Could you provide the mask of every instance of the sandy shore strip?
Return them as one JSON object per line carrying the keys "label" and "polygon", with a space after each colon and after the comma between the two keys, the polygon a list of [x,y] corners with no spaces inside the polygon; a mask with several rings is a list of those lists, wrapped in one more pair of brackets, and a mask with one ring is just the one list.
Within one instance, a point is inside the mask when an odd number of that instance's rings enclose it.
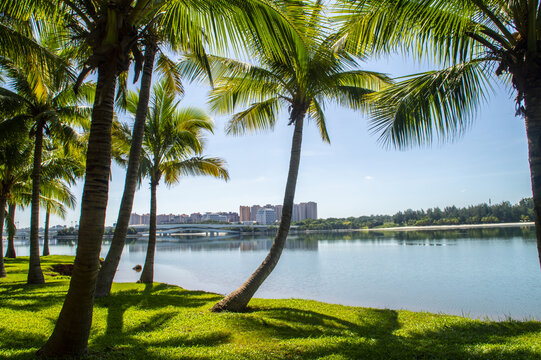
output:
{"label": "sandy shore strip", "polygon": [[526,227],[535,226],[535,222],[520,222],[516,223],[502,223],[480,224],[471,224],[449,225],[438,225],[416,226],[406,226],[398,227],[382,228],[360,229],[358,230],[377,231],[409,231],[432,230],[452,230],[463,229],[496,228],[519,227]]}

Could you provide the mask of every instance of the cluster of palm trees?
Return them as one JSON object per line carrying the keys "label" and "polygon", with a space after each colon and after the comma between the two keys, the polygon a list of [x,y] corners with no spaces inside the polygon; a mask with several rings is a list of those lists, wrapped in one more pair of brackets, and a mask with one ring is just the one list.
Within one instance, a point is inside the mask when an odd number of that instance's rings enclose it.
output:
{"label": "cluster of palm trees", "polygon": [[[60,196],[52,190],[54,184],[66,190],[81,173],[81,166],[60,165],[63,171],[46,171],[63,160],[83,159],[85,171],[77,254],[68,293],[51,337],[38,353],[46,357],[84,354],[91,326],[94,296],[108,296],[124,245],[135,190],[145,177],[151,181],[151,214],[156,214],[156,189],[161,179],[171,185],[184,175],[209,175],[227,180],[229,176],[221,159],[202,156],[203,134],[214,129],[207,115],[199,109],[178,109],[183,79],[208,81],[213,87],[208,101],[213,112],[233,114],[226,131],[235,135],[274,128],[282,108],[288,111],[293,132],[290,162],[280,226],[268,256],[245,283],[213,307],[213,311],[242,311],[278,262],[289,230],[305,120],[314,120],[324,142],[331,142],[326,130],[325,103],[333,103],[368,113],[374,130],[386,144],[403,147],[449,138],[463,131],[474,117],[476,105],[486,97],[491,81],[502,79],[515,89],[517,113],[525,118],[528,139],[536,225],[541,217],[541,56],[541,9],[538,0],[338,0],[331,2],[312,0],[4,0],[0,5],[0,72],[9,85],[1,89],[0,221],[9,203],[9,220],[18,194],[28,193],[32,208],[29,283],[44,282],[39,264],[38,213],[41,203],[48,215],[60,203],[72,204],[70,196]],[[394,80],[376,72],[361,70],[358,63],[372,54],[391,53],[400,48],[417,56],[433,58],[442,69]],[[111,248],[101,268],[99,262],[112,157],[127,165],[125,187]],[[156,220],[151,221],[147,259],[140,281],[152,283]],[[134,117],[133,128],[115,122],[115,112],[126,110]],[[127,91],[129,69],[140,82],[138,94]],[[25,170],[28,186],[18,191],[18,172]],[[180,52],[182,59],[176,63],[166,55]],[[161,79],[152,87],[152,73],[157,72]],[[541,226],[537,226],[538,247],[541,253]],[[85,79],[94,72],[95,84]],[[249,58],[248,63],[230,57]],[[74,129],[87,130],[82,137]]]}

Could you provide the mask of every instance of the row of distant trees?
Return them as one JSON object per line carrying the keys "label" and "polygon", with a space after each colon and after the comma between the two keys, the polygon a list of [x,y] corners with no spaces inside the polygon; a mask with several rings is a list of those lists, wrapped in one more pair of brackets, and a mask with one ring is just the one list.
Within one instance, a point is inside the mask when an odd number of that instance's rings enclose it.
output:
{"label": "row of distant trees", "polygon": [[363,228],[403,226],[448,225],[493,223],[512,222],[528,222],[534,219],[533,198],[524,198],[516,204],[512,204],[508,201],[492,205],[485,203],[466,207],[458,208],[455,206],[448,206],[442,209],[438,207],[433,208],[417,210],[408,209],[404,211],[400,211],[392,215],[376,215],[356,217],[319,219],[307,219],[296,223],[298,229],[305,230],[357,229]]}

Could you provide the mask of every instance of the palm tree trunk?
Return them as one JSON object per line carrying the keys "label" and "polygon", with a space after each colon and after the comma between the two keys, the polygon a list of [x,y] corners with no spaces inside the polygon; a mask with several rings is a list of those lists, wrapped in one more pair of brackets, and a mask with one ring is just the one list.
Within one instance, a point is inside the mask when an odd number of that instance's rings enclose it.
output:
{"label": "palm tree trunk", "polygon": [[98,66],[98,76],[87,154],[85,182],[82,195],[80,225],[78,233],[78,244],[72,277],[67,295],[54,330],[47,342],[38,352],[39,356],[50,357],[79,357],[86,353],[93,312],[94,293],[99,265],[99,257],[104,229],[106,211],[111,160],[111,129],[113,117],[114,99],[117,75],[117,63],[113,59],[107,63],[103,63]]}
{"label": "palm tree trunk", "polygon": [[0,278],[6,277],[6,273],[4,264],[3,251],[3,230],[4,226],[5,208],[7,201],[7,197],[5,196],[0,196]]}
{"label": "palm tree trunk", "polygon": [[536,76],[528,77],[527,84],[524,88],[525,118],[526,130],[528,141],[529,158],[534,208],[538,255],[541,266],[541,78],[537,72]]}
{"label": "palm tree trunk", "polygon": [[141,82],[141,86],[138,105],[136,113],[129,156],[124,189],[116,225],[111,245],[104,262],[99,272],[97,282],[95,296],[100,297],[109,296],[115,274],[117,270],[124,246],[130,219],[135,191],[136,191],[141,154],[141,149],[144,136],[144,130],[150,96],[155,56],[158,49],[155,43],[146,44],[145,51],[145,60]]}
{"label": "palm tree trunk", "polygon": [[8,205],[8,214],[11,224],[12,225],[8,227],[8,245],[5,257],[8,258],[16,258],[16,253],[14,245],[14,238],[16,230],[15,223],[14,221],[15,217],[16,204],[13,203]]}
{"label": "palm tree trunk", "polygon": [[30,249],[29,266],[27,282],[29,284],[44,284],[44,278],[40,265],[39,248],[39,219],[40,197],[40,181],[43,143],[43,129],[44,125],[43,120],[38,120],[36,127],[35,140],[34,157],[32,173],[32,192],[31,209],[30,232]]}
{"label": "palm tree trunk", "polygon": [[45,225],[44,234],[43,251],[42,256],[46,256],[50,255],[49,246],[49,228],[50,212],[48,208],[47,208],[46,212]]}
{"label": "palm tree trunk", "polygon": [[254,273],[237,289],[212,307],[211,311],[215,312],[228,311],[235,311],[233,312],[245,311],[248,303],[263,282],[271,273],[277,264],[279,260],[284,247],[291,223],[293,205],[300,160],[303,128],[303,123],[305,111],[296,112],[293,108],[292,115],[292,120],[295,120],[295,128],[293,136],[288,176],[283,204],[283,210],[279,228],[270,250],[268,254],[262,263]]}
{"label": "palm tree trunk", "polygon": [[156,230],[157,210],[156,191],[158,183],[155,179],[155,176],[152,176],[151,181],[151,193],[150,216],[149,233],[148,244],[145,262],[141,276],[140,281],[142,283],[152,284],[153,282],[154,260],[155,256],[156,238]]}

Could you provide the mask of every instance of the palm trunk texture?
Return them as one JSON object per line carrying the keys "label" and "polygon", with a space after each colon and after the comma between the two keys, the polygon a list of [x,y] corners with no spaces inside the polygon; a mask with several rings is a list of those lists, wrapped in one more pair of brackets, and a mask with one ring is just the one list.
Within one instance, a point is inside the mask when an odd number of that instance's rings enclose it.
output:
{"label": "palm trunk texture", "polygon": [[30,245],[29,268],[27,282],[29,284],[42,284],[45,282],[42,270],[40,265],[39,232],[39,219],[40,197],[40,181],[43,143],[43,130],[44,124],[42,120],[39,120],[36,126],[34,157],[32,173],[32,192],[31,209],[30,232]]}
{"label": "palm trunk texture", "polygon": [[98,79],[88,145],[85,180],[81,205],[80,225],[78,235],[78,244],[72,277],[67,295],[52,335],[44,346],[38,351],[38,355],[46,357],[80,357],[86,353],[92,320],[94,293],[99,266],[99,257],[104,229],[106,211],[111,160],[111,129],[113,117],[115,87],[117,78],[115,61],[98,65]]}
{"label": "palm trunk texture", "polygon": [[132,139],[125,181],[125,185],[115,229],[111,245],[104,262],[99,272],[96,288],[95,297],[104,297],[109,295],[122,253],[124,246],[132,210],[135,191],[137,186],[142,144],[144,136],[144,130],[150,96],[155,56],[157,52],[157,46],[154,44],[147,44],[145,51],[145,60],[141,82],[141,86],[134,124]]}
{"label": "palm trunk texture", "polygon": [[49,246],[49,228],[50,212],[48,208],[46,212],[45,223],[44,234],[43,249],[42,256],[46,256],[50,255]]}
{"label": "palm trunk texture", "polygon": [[282,215],[278,231],[268,254],[262,263],[252,275],[237,289],[212,307],[211,311],[215,312],[228,311],[238,312],[245,311],[249,302],[255,293],[264,281],[271,273],[277,264],[279,260],[285,244],[291,223],[292,211],[300,161],[303,127],[303,123],[305,112],[301,111],[295,118],[295,128],[293,136],[288,176],[286,185]]}
{"label": "palm trunk texture", "polygon": [[5,196],[1,196],[0,199],[0,278],[6,277],[6,273],[5,268],[3,254],[3,230],[4,226],[5,208],[7,201],[7,197]]}
{"label": "palm trunk texture", "polygon": [[141,276],[140,281],[141,283],[152,284],[153,282],[153,276],[154,264],[156,241],[156,226],[157,210],[156,191],[158,183],[152,175],[151,184],[151,193],[150,216],[149,233],[147,250],[145,262]]}
{"label": "palm trunk texture", "polygon": [[8,209],[8,215],[13,226],[8,227],[8,245],[5,257],[8,258],[16,258],[16,253],[14,243],[14,238],[16,230],[14,221],[15,215],[16,204],[9,204]]}
{"label": "palm trunk texture", "polygon": [[536,232],[538,255],[541,267],[541,77],[539,73],[527,78],[527,85],[524,89],[525,117],[526,130],[528,141],[529,159],[534,208]]}

